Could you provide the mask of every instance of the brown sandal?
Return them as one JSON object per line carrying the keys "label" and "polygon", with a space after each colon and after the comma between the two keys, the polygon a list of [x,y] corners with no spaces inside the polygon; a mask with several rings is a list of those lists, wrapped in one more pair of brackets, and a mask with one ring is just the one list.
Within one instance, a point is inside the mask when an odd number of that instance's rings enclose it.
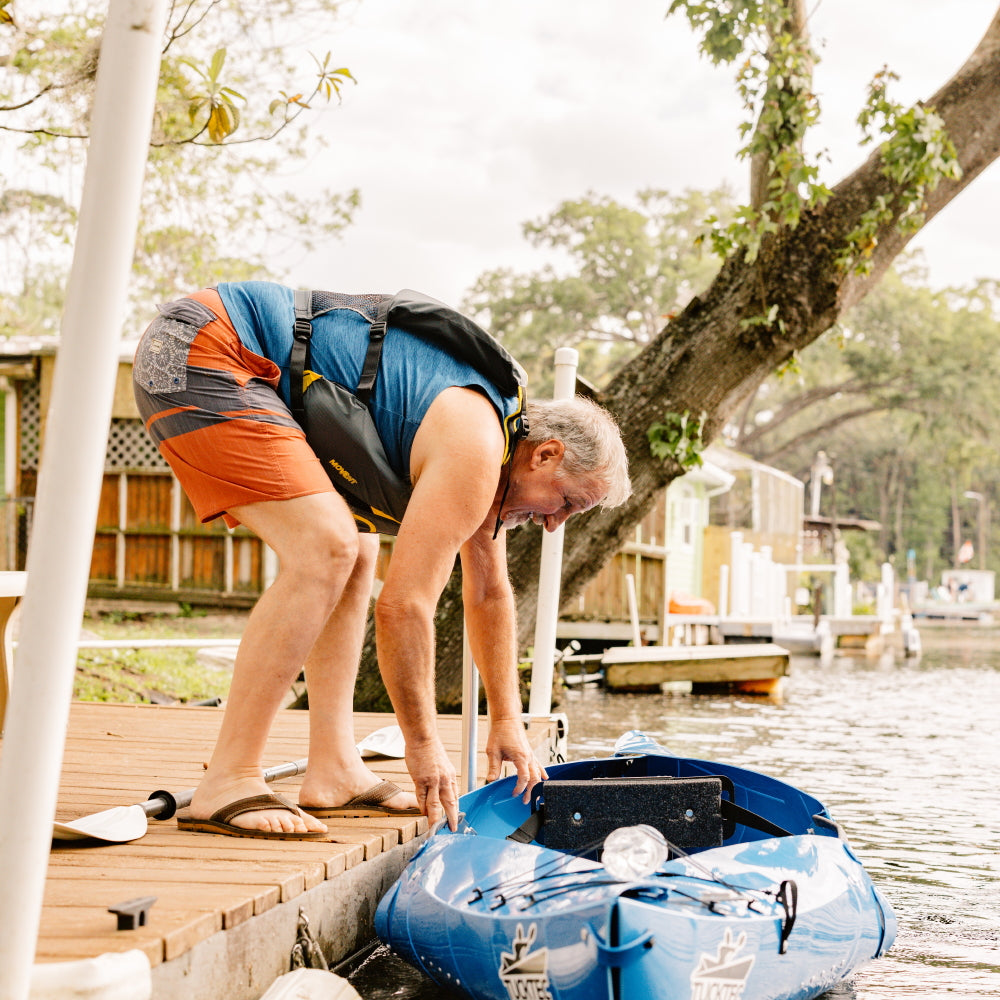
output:
{"label": "brown sandal", "polygon": [[400,793],[401,789],[391,781],[383,780],[341,806],[329,807],[318,807],[300,806],[303,812],[320,819],[380,817],[415,817],[423,814],[418,807],[397,808],[384,805],[385,801]]}
{"label": "brown sandal", "polygon": [[237,800],[219,809],[208,819],[197,819],[187,815],[177,814],[178,828],[188,831],[221,834],[230,836],[274,840],[321,840],[328,835],[324,832],[308,832],[304,833],[255,830],[233,825],[230,820],[245,813],[272,809],[300,813],[299,808],[289,801],[277,795],[266,793]]}

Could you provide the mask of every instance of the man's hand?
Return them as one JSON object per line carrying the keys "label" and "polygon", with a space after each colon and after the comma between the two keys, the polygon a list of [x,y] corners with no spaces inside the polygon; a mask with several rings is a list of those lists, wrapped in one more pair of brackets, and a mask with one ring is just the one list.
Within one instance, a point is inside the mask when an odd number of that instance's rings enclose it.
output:
{"label": "man's hand", "polygon": [[453,832],[458,827],[458,785],[456,773],[439,738],[428,741],[411,745],[408,741],[406,748],[406,764],[414,784],[418,805],[426,816],[430,825],[435,824],[444,813]]}
{"label": "man's hand", "polygon": [[516,768],[518,777],[512,795],[524,794],[523,801],[528,803],[533,787],[549,776],[535,758],[527,738],[523,723],[520,718],[491,720],[490,729],[486,751],[489,765],[487,777],[487,781],[493,781],[500,776],[503,761],[510,761]]}

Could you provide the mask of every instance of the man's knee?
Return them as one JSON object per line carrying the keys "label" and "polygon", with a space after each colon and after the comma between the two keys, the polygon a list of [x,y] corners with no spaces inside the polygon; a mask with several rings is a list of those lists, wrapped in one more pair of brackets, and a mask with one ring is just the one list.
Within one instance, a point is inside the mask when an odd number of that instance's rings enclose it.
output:
{"label": "man's knee", "polygon": [[357,534],[358,546],[358,552],[355,564],[357,572],[366,573],[374,569],[378,559],[380,548],[380,542],[378,534]]}
{"label": "man's knee", "polygon": [[359,557],[360,547],[358,533],[352,525],[347,528],[339,524],[324,524],[313,542],[316,561],[328,568],[328,573],[341,583],[352,574]]}
{"label": "man's knee", "polygon": [[300,539],[293,552],[285,559],[281,559],[281,571],[298,577],[300,587],[318,587],[328,592],[335,599],[355,570],[360,550],[357,531],[351,525],[349,531],[337,523],[316,524]]}

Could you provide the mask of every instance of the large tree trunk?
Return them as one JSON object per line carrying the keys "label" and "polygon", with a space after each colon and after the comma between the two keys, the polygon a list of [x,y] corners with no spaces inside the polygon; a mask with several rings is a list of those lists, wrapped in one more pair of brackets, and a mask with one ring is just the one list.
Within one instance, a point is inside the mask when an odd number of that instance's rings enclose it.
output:
{"label": "large tree trunk", "polygon": [[[833,259],[863,214],[881,194],[892,202],[896,186],[882,174],[877,151],[856,171],[839,183],[827,205],[805,214],[796,230],[782,230],[766,241],[753,264],[735,255],[724,264],[715,281],[615,376],[600,400],[618,418],[629,454],[634,493],[628,503],[613,511],[596,510],[567,522],[562,577],[563,604],[573,598],[621,546],[653,504],[657,493],[684,470],[655,461],[649,453],[646,430],[668,413],[706,413],[705,441],[713,439],[739,404],[780,364],[816,339],[876,284],[914,234],[898,232],[894,219],[880,229],[867,276],[842,272]],[[937,110],[957,151],[963,174],[959,180],[944,180],[928,195],[925,214],[928,221],[1000,155],[1000,12],[981,43],[962,69],[927,103]],[[441,601],[437,625],[438,700],[441,711],[454,711],[461,701],[462,625],[460,581],[453,578]],[[534,628],[541,530],[532,526],[516,530],[509,538],[509,568],[517,592],[520,648],[530,646]],[[373,637],[370,629],[356,703],[366,708],[389,708],[375,666]],[[743,320],[766,313],[775,304],[782,326],[743,326]]]}

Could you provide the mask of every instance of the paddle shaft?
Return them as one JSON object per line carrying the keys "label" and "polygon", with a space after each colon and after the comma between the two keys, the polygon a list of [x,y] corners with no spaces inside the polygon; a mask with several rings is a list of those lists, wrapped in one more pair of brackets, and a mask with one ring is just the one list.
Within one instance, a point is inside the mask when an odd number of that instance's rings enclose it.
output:
{"label": "paddle shaft", "polygon": [[[151,794],[148,800],[140,805],[146,816],[160,820],[168,820],[176,813],[177,809],[190,805],[195,789],[191,788],[175,794],[164,790],[158,790]],[[305,773],[309,759],[305,758],[300,760],[277,765],[264,771],[264,780],[269,783],[273,781]]]}

